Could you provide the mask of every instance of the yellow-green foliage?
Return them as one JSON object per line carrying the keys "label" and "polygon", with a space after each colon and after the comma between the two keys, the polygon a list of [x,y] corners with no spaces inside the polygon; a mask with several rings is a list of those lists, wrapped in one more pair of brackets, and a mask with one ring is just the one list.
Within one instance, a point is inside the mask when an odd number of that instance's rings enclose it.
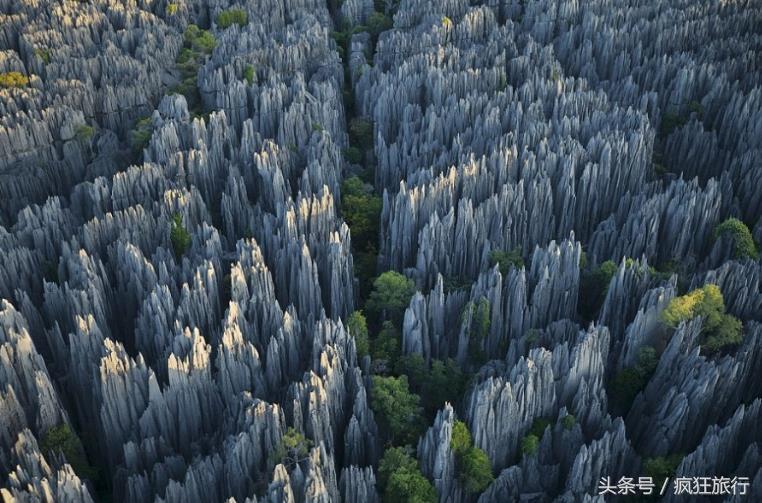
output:
{"label": "yellow-green foliage", "polygon": [[34,52],[35,56],[42,60],[46,64],[50,62],[51,59],[50,50],[41,48],[37,48]]}
{"label": "yellow-green foliage", "polygon": [[0,87],[5,88],[19,88],[24,87],[28,85],[29,81],[28,77],[17,71],[6,72],[0,73]]}
{"label": "yellow-green foliage", "polygon": [[219,28],[224,29],[229,27],[234,24],[237,24],[242,27],[248,23],[248,14],[242,9],[231,9],[220,12],[217,16],[216,23]]}
{"label": "yellow-green foliage", "polygon": [[171,223],[170,238],[175,256],[179,258],[186,252],[190,245],[192,240],[190,235],[183,225],[182,217],[179,213],[175,213]]}
{"label": "yellow-green foliage", "polygon": [[86,124],[84,124],[77,127],[75,131],[76,138],[82,141],[89,140],[93,136],[94,132],[94,128]]}
{"label": "yellow-green foliage", "polygon": [[710,354],[727,347],[739,344],[742,339],[742,325],[740,321],[731,315],[725,313],[725,306],[721,291],[716,285],[708,284],[701,288],[679,297],[674,298],[662,313],[662,320],[667,326],[675,328],[682,322],[700,316],[704,318],[701,347]]}
{"label": "yellow-green foliage", "polygon": [[466,490],[470,494],[476,494],[482,492],[494,479],[489,460],[485,452],[481,449],[472,445],[472,438],[467,426],[463,421],[455,421],[453,428],[451,439],[451,447],[455,455],[458,477]]}
{"label": "yellow-green foliage", "polygon": [[171,16],[177,14],[177,13],[179,9],[179,4],[177,3],[171,3],[167,5],[166,10],[167,15]]}
{"label": "yellow-green foliage", "polygon": [[732,238],[734,246],[734,252],[735,258],[740,259],[749,258],[756,260],[760,257],[755,243],[749,228],[741,221],[735,218],[730,218],[719,224],[715,229],[715,239],[721,235],[728,235]]}

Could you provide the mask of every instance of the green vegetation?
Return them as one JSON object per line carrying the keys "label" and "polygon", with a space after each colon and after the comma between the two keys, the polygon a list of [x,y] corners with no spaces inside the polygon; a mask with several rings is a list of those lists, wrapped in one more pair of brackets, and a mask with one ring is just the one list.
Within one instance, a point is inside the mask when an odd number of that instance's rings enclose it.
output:
{"label": "green vegetation", "polygon": [[369,313],[373,314],[377,319],[388,320],[398,323],[402,320],[403,314],[416,290],[414,281],[395,271],[388,271],[381,274],[373,283],[373,290],[370,295],[367,302],[366,307]]}
{"label": "green vegetation", "polygon": [[469,309],[472,317],[469,336],[468,354],[471,360],[477,364],[480,364],[486,361],[487,356],[483,349],[484,341],[489,333],[491,320],[490,315],[490,305],[488,300],[483,296],[476,304],[469,302],[464,309],[463,317]]}
{"label": "green vegetation", "polygon": [[568,430],[572,429],[576,423],[576,418],[575,416],[571,414],[567,414],[567,415],[563,417],[561,421],[564,428]]}
{"label": "green vegetation", "polygon": [[539,417],[534,420],[529,432],[529,434],[536,436],[539,440],[543,435],[548,426],[551,426],[551,419],[544,417]]}
{"label": "green vegetation", "polygon": [[458,477],[468,494],[480,494],[494,479],[489,459],[483,450],[472,445],[472,438],[466,424],[461,421],[455,421],[453,428],[451,440],[451,447],[455,455]]}
{"label": "green vegetation", "polygon": [[355,339],[356,349],[358,358],[363,358],[364,356],[369,354],[369,334],[365,316],[363,315],[362,311],[354,311],[349,317],[347,321],[347,330],[351,336]]}
{"label": "green vegetation", "polygon": [[665,138],[671,134],[675,130],[685,125],[688,121],[688,116],[666,111],[662,116],[662,118],[658,133],[661,138]]}
{"label": "green vegetation", "polygon": [[291,426],[283,436],[279,445],[275,453],[275,458],[278,462],[283,464],[288,467],[297,464],[303,460],[308,456],[309,450],[312,446],[312,442],[308,439],[300,432]]}
{"label": "green vegetation", "polygon": [[420,405],[420,397],[409,389],[407,376],[393,377],[376,376],[372,377],[373,385],[371,395],[371,406],[376,416],[380,427],[392,444],[400,444],[414,443],[424,426],[422,415],[422,409]]}
{"label": "green vegetation", "polygon": [[153,130],[153,125],[150,117],[146,117],[137,121],[134,128],[130,133],[129,138],[130,145],[134,154],[139,156],[149,143]]}
{"label": "green vegetation", "polygon": [[396,361],[400,356],[400,332],[391,321],[384,321],[377,337],[372,341],[371,348],[371,354],[373,359],[384,363]]}
{"label": "green vegetation", "polygon": [[608,289],[609,284],[617,269],[617,265],[612,261],[608,260],[596,267],[581,271],[580,286],[578,296],[578,310],[581,318],[585,321],[591,321],[595,318],[605,299]]}
{"label": "green vegetation", "polygon": [[242,27],[248,23],[248,13],[242,9],[229,9],[219,13],[216,18],[216,23],[219,29],[225,29],[235,24],[237,24]]}
{"label": "green vegetation", "polygon": [[717,226],[714,231],[715,239],[723,235],[728,235],[732,238],[734,245],[734,254],[735,258],[740,259],[749,258],[756,261],[759,257],[759,253],[749,228],[741,221],[735,218],[729,218]]}
{"label": "green vegetation", "polygon": [[174,253],[178,259],[184,255],[191,243],[191,236],[183,225],[182,217],[179,213],[173,214],[171,225],[170,238]]}
{"label": "green vegetation", "polygon": [[666,479],[674,476],[677,468],[683,459],[683,454],[674,454],[666,457],[662,457],[648,458],[644,460],[643,467],[644,475],[652,478],[657,487],[661,487]]}
{"label": "green vegetation", "polygon": [[201,30],[197,25],[189,25],[184,32],[183,47],[176,61],[176,66],[180,72],[180,83],[170,91],[185,96],[189,109],[196,115],[200,114],[201,99],[197,84],[197,76],[198,70],[204,58],[210,54],[216,46],[216,40],[211,32],[207,30]]}
{"label": "green vegetation", "polygon": [[367,29],[371,36],[374,42],[374,44],[381,32],[391,29],[393,25],[392,19],[387,15],[383,13],[375,11],[369,17],[367,21]]}
{"label": "green vegetation", "polygon": [[669,328],[675,328],[682,322],[699,316],[703,317],[702,336],[700,344],[705,354],[712,354],[739,345],[743,338],[741,321],[726,312],[722,293],[716,285],[708,284],[687,294],[673,299],[662,313],[662,320]]}
{"label": "green vegetation", "polygon": [[534,455],[537,451],[539,446],[539,439],[536,435],[532,434],[528,434],[522,439],[521,446],[521,451],[524,456],[530,456]]}
{"label": "green vegetation", "polygon": [[501,273],[504,277],[507,274],[511,267],[518,269],[524,267],[524,263],[520,248],[516,248],[510,251],[496,250],[491,250],[489,257],[491,266],[498,265]]}
{"label": "green vegetation", "polygon": [[373,134],[373,122],[366,118],[357,117],[350,120],[348,131],[351,145],[357,145],[360,149],[365,150],[372,149],[374,141]]}
{"label": "green vegetation", "polygon": [[75,130],[75,136],[78,140],[83,141],[87,141],[91,139],[94,134],[94,128],[86,124],[78,126]]}
{"label": "green vegetation", "polygon": [[465,390],[467,382],[467,377],[455,361],[451,359],[442,360],[432,359],[430,368],[420,354],[408,354],[397,359],[394,368],[396,374],[407,376],[412,390],[421,396],[422,404],[427,418],[433,418],[438,410],[447,402],[454,404],[458,402]]}
{"label": "green vegetation", "polygon": [[34,52],[35,56],[41,60],[46,64],[50,63],[51,59],[51,53],[49,49],[41,48],[37,48]]}
{"label": "green vegetation", "polygon": [[0,88],[21,88],[27,86],[29,83],[29,78],[23,74],[17,71],[12,71],[8,72],[4,72],[0,73]]}
{"label": "green vegetation", "polygon": [[250,85],[254,83],[255,77],[255,70],[253,65],[250,64],[245,67],[244,72],[244,78],[247,82]]}
{"label": "green vegetation", "polygon": [[431,482],[422,475],[417,461],[411,456],[406,448],[393,447],[386,450],[379,464],[378,475],[378,484],[383,494],[382,501],[386,503],[435,503],[437,499],[437,493]]}
{"label": "green vegetation", "polygon": [[343,181],[341,198],[342,202],[342,215],[352,231],[352,242],[361,250],[367,251],[374,246],[378,238],[378,228],[382,204],[381,197],[374,193],[372,187],[364,183],[355,175]]}
{"label": "green vegetation", "polygon": [[362,163],[363,157],[362,151],[359,148],[351,146],[343,150],[344,157],[347,162],[351,164],[358,164]]}
{"label": "green vegetation", "polygon": [[449,29],[450,28],[451,28],[453,24],[452,20],[448,17],[447,16],[443,16],[441,20],[442,26]]}
{"label": "green vegetation", "polygon": [[170,16],[172,16],[178,13],[180,7],[178,3],[169,3],[166,8],[166,14]]}
{"label": "green vegetation", "polygon": [[79,476],[95,482],[99,479],[99,471],[88,463],[82,443],[75,433],[71,431],[70,427],[65,423],[54,427],[47,431],[41,441],[39,446],[42,453],[46,455],[51,452],[61,452],[77,474]]}
{"label": "green vegetation", "polygon": [[625,368],[618,372],[609,385],[609,390],[608,394],[612,410],[618,415],[624,416],[630,408],[635,398],[640,391],[644,389],[654,372],[658,364],[658,357],[654,348],[648,346],[644,346],[639,350],[636,364],[634,366]]}

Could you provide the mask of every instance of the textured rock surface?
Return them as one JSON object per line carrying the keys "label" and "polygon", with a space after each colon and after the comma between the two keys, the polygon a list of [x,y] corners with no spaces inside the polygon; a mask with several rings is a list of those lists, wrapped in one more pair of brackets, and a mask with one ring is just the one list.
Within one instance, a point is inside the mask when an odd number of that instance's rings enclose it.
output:
{"label": "textured rock surface", "polygon": [[[400,353],[459,366],[469,382],[463,394],[427,408],[414,456],[442,502],[493,501],[601,501],[596,485],[600,477],[641,476],[648,458],[681,454],[677,476],[748,476],[753,498],[762,499],[762,263],[757,255],[739,256],[738,239],[714,233],[719,222],[738,217],[762,245],[762,42],[760,1],[537,0],[532,2],[247,0],[48,2],[1,0],[0,5],[0,75],[19,71],[29,82],[0,88],[0,489],[4,501],[159,501],[376,502],[384,498],[377,468],[389,440],[374,403],[372,372],[398,372],[393,361],[379,369],[346,328],[348,316],[363,305],[370,276],[393,268],[416,285],[398,328]],[[707,320],[697,317],[671,329],[661,315],[672,299],[706,284],[718,285],[728,312],[742,323],[743,341],[712,356],[701,350]],[[476,445],[487,453],[495,479],[481,494],[468,495],[450,443],[456,416],[466,421]],[[376,241],[362,244],[341,193],[349,174],[365,177],[382,201]],[[620,377],[637,368],[644,348],[654,348],[655,363],[623,408]],[[65,425],[81,440],[90,473],[77,453],[47,448],[51,429]],[[296,432],[305,437],[303,457],[285,456],[283,438]],[[240,8],[246,19],[224,26],[224,12]],[[370,127],[358,156],[358,120]],[[381,324],[369,316],[372,346]],[[536,448],[524,448],[528,435],[536,435]]]}

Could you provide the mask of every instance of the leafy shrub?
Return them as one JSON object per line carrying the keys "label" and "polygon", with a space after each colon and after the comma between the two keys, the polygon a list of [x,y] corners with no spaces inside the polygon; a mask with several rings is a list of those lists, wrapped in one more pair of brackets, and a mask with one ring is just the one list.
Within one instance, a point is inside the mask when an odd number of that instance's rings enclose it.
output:
{"label": "leafy shrub", "polygon": [[687,123],[689,117],[671,112],[665,112],[662,117],[661,123],[659,129],[659,134],[661,138],[665,138],[671,134],[676,129],[681,127]]}
{"label": "leafy shrub", "polygon": [[367,118],[356,117],[350,120],[348,130],[350,138],[350,143],[357,146],[361,149],[366,150],[373,147],[373,123]]}
{"label": "leafy shrub", "polygon": [[379,463],[377,483],[380,490],[385,491],[388,482],[392,474],[399,470],[410,471],[415,471],[419,470],[418,463],[410,454],[411,448],[407,447],[391,447],[386,449]]}
{"label": "leafy shrub", "polygon": [[186,48],[188,48],[197,53],[210,54],[216,46],[216,40],[213,34],[207,30],[202,30],[196,25],[191,24],[186,29],[184,33],[184,44]]}
{"label": "leafy shrub", "polygon": [[380,213],[382,208],[382,202],[381,197],[374,193],[372,187],[364,183],[355,175],[343,181],[341,199],[342,215],[351,230],[352,242],[357,249],[364,250],[374,249],[378,239]]}
{"label": "leafy shrub", "polygon": [[414,281],[395,271],[388,271],[381,274],[373,283],[373,289],[366,304],[367,310],[378,318],[390,320],[397,322],[401,321],[403,314],[416,290]]}
{"label": "leafy shrub", "polygon": [[46,455],[51,452],[56,453],[61,452],[77,474],[79,476],[96,482],[99,477],[99,471],[88,463],[84,449],[80,440],[67,424],[62,424],[52,428],[46,432],[41,441],[39,446],[42,453]]}
{"label": "leafy shrub", "polygon": [[586,321],[592,321],[603,303],[611,280],[617,270],[617,265],[612,261],[609,260],[604,262],[597,267],[581,272],[580,285],[578,296],[578,310],[581,318]]}
{"label": "leafy shrub", "polygon": [[567,415],[563,417],[561,421],[564,428],[568,430],[572,429],[576,423],[576,418],[575,416],[571,414],[567,414]]}
{"label": "leafy shrub", "polygon": [[522,454],[526,456],[531,456],[535,454],[539,446],[539,438],[535,435],[529,434],[522,438],[521,446]]}
{"label": "leafy shrub", "polygon": [[51,59],[51,53],[49,49],[40,48],[36,48],[34,52],[35,56],[37,57],[45,63],[47,64],[50,63]]}
{"label": "leafy shrub", "polygon": [[476,304],[472,303],[467,304],[466,308],[471,310],[472,319],[469,336],[468,354],[472,361],[478,363],[482,363],[486,359],[486,355],[482,349],[483,343],[489,332],[491,320],[490,317],[490,305],[488,300],[483,296]]}
{"label": "leafy shrub", "polygon": [[152,122],[149,116],[140,120],[135,124],[135,128],[130,133],[130,144],[134,154],[140,154],[147,145],[150,140],[153,130]]}
{"label": "leafy shrub", "polygon": [[347,321],[347,331],[355,340],[357,355],[359,359],[370,353],[369,352],[369,337],[366,319],[362,312],[363,311],[354,311],[349,317]]}
{"label": "leafy shrub", "polygon": [[179,9],[179,4],[177,3],[169,3],[166,8],[166,14],[170,16],[172,16],[178,13]]}
{"label": "leafy shrub", "polygon": [[255,77],[255,73],[253,65],[247,65],[244,70],[244,78],[250,86],[254,81]]}
{"label": "leafy shrub", "polygon": [[422,409],[420,405],[420,397],[409,389],[407,376],[393,377],[376,376],[372,377],[373,386],[371,396],[371,406],[383,431],[388,435],[392,444],[402,443],[403,444],[415,442],[424,425],[422,419]]}
{"label": "leafy shrub", "polygon": [[369,17],[367,21],[368,32],[369,32],[375,41],[381,32],[391,29],[393,25],[393,23],[390,17],[380,12],[373,12]]}
{"label": "leafy shrub", "polygon": [[216,18],[216,23],[219,28],[225,29],[235,24],[237,24],[242,27],[248,23],[248,13],[242,9],[229,9],[219,13]]}
{"label": "leafy shrub", "polygon": [[655,349],[649,346],[644,346],[639,350],[636,364],[631,367],[627,367],[618,372],[612,380],[609,389],[609,395],[612,408],[620,415],[624,415],[628,411],[637,395],[646,385],[650,379],[658,364],[658,359]]}
{"label": "leafy shrub", "polygon": [[359,148],[351,146],[343,150],[344,157],[347,162],[351,164],[359,164],[363,161],[363,156],[362,152]]}
{"label": "leafy shrub", "polygon": [[79,126],[75,129],[75,137],[81,141],[86,141],[93,137],[94,132],[94,128],[88,125],[84,124]]}
{"label": "leafy shrub", "polygon": [[674,476],[677,468],[683,459],[683,454],[674,454],[669,456],[663,457],[648,458],[644,460],[643,467],[643,471],[645,475],[652,478],[657,487],[661,487],[666,479]]}
{"label": "leafy shrub", "polygon": [[183,225],[182,216],[178,213],[174,214],[171,224],[170,238],[174,253],[178,259],[185,254],[191,243],[191,237],[190,235]]}
{"label": "leafy shrub", "polygon": [[701,346],[706,354],[712,354],[739,344],[743,338],[741,321],[729,314],[725,314],[725,306],[721,291],[716,285],[708,284],[703,287],[692,291],[687,294],[673,299],[662,313],[662,320],[668,327],[675,328],[682,322],[701,315],[703,319]]}
{"label": "leafy shrub", "polygon": [[535,435],[538,439],[542,438],[546,428],[551,425],[551,421],[547,418],[543,417],[539,417],[534,420],[529,432],[529,434]]}
{"label": "leafy shrub", "polygon": [[29,83],[29,78],[23,74],[17,71],[12,71],[8,72],[4,72],[0,73],[0,88],[19,88],[27,86]]}
{"label": "leafy shrub", "polygon": [[399,375],[407,375],[412,390],[420,395],[424,409],[431,418],[447,402],[454,404],[462,397],[468,379],[457,363],[451,359],[442,360],[432,359],[430,368],[420,354],[410,354],[397,358],[394,367],[395,373]]}
{"label": "leafy shrub", "polygon": [[436,503],[438,500],[436,491],[430,481],[423,476],[419,469],[413,470],[398,469],[392,473],[387,484],[385,493],[383,499],[384,503]]}
{"label": "leafy shrub", "polygon": [[489,257],[491,266],[498,265],[502,275],[506,275],[511,267],[518,269],[524,267],[524,263],[520,248],[516,248],[510,251],[496,250],[491,250]]}
{"label": "leafy shrub", "polygon": [[760,257],[755,243],[749,228],[741,221],[735,218],[729,218],[717,226],[714,231],[715,239],[722,235],[728,235],[732,238],[734,245],[734,254],[737,259],[749,258],[755,261]]}
{"label": "leafy shrub", "polygon": [[303,434],[291,426],[283,436],[280,443],[275,452],[275,458],[277,462],[282,463],[288,467],[297,464],[306,458],[312,445],[311,440],[307,439]]}
{"label": "leafy shrub", "polygon": [[450,445],[455,455],[458,477],[468,493],[475,494],[482,492],[494,479],[489,459],[483,450],[472,445],[472,438],[467,426],[463,421],[455,421],[453,428]]}

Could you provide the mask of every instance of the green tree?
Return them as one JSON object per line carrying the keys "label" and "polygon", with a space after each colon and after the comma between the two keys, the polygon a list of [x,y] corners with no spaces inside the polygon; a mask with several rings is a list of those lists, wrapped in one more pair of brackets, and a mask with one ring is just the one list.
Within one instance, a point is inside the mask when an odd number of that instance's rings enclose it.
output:
{"label": "green tree", "polygon": [[363,311],[354,311],[349,317],[347,321],[347,329],[349,333],[355,340],[356,347],[358,358],[362,358],[369,353],[369,336],[366,319],[362,312]]}
{"label": "green tree", "polygon": [[182,217],[179,213],[175,213],[172,219],[170,233],[170,239],[173,249],[175,255],[178,259],[185,254],[191,243],[191,237],[190,235],[183,225]]}
{"label": "green tree", "polygon": [[456,420],[454,423],[452,432],[450,445],[455,455],[458,456],[462,455],[470,449],[472,445],[472,438],[467,426],[463,421]]}
{"label": "green tree", "polygon": [[72,467],[77,475],[83,478],[96,482],[99,477],[99,471],[91,466],[88,462],[82,443],[75,433],[70,429],[69,425],[64,423],[48,430],[43,437],[39,446],[42,453],[46,455],[50,453],[63,453],[67,461]]}
{"label": "green tree", "polygon": [[612,261],[608,260],[598,266],[591,269],[582,271],[580,279],[580,286],[578,296],[578,310],[581,318],[586,321],[592,321],[598,312],[604,301],[607,293],[610,282],[617,270],[617,265]]}
{"label": "green tree", "polygon": [[397,323],[401,322],[403,314],[416,290],[414,281],[395,271],[388,271],[381,274],[373,283],[373,290],[370,295],[366,306],[367,310],[379,319],[391,320]]}
{"label": "green tree", "polygon": [[360,250],[374,249],[378,240],[378,228],[382,204],[381,198],[373,192],[372,187],[364,183],[355,175],[343,181],[341,199],[343,217],[351,229],[353,246]]}
{"label": "green tree", "polygon": [[419,435],[423,425],[422,410],[420,403],[420,397],[409,389],[407,376],[393,377],[376,376],[372,377],[373,386],[371,396],[371,406],[375,413],[381,427],[388,435],[392,444],[404,443],[414,443]]}
{"label": "green tree", "polygon": [[29,83],[29,78],[25,75],[17,71],[12,71],[8,72],[0,72],[0,88],[19,88],[27,86]]}
{"label": "green tree", "polygon": [[482,297],[476,304],[472,303],[467,304],[466,308],[471,310],[472,317],[469,336],[468,353],[470,359],[478,365],[486,361],[487,356],[483,349],[484,340],[488,337],[491,322],[490,313],[490,305],[488,299]]}
{"label": "green tree", "polygon": [[437,493],[431,482],[424,477],[419,470],[414,471],[408,470],[396,470],[390,476],[383,499],[385,503],[437,503]]}
{"label": "green tree", "polygon": [[749,258],[756,261],[759,257],[759,253],[749,228],[741,221],[735,218],[729,218],[717,226],[714,231],[715,239],[723,235],[728,235],[732,238],[734,246],[734,252],[735,258],[740,259]]}
{"label": "green tree", "polygon": [[636,364],[631,367],[627,367],[618,372],[612,380],[609,386],[609,397],[612,408],[617,414],[622,416],[626,414],[638,393],[643,390],[653,374],[658,364],[658,357],[654,348],[648,346],[644,346],[639,350]]}
{"label": "green tree", "polygon": [[485,452],[481,449],[474,447],[470,447],[463,455],[460,461],[461,470],[461,474],[460,478],[466,491],[471,494],[477,494],[482,492],[491,484],[494,479],[490,462]]}
{"label": "green tree", "polygon": [[418,463],[411,455],[412,448],[408,446],[402,447],[390,447],[385,450],[382,458],[379,463],[378,474],[378,486],[381,491],[385,491],[388,482],[392,474],[398,470],[413,471],[419,470]]}
{"label": "green tree", "polygon": [[247,82],[247,83],[251,85],[254,81],[255,77],[255,70],[253,65],[247,65],[244,70],[244,78]]}
{"label": "green tree", "polygon": [[562,418],[562,424],[565,429],[570,430],[573,428],[576,423],[576,418],[573,414],[568,414]]}
{"label": "green tree", "polygon": [[467,381],[467,377],[459,366],[453,359],[439,360],[436,359],[431,361],[431,368],[424,381],[422,389],[422,397],[425,409],[432,413],[438,410],[447,402],[454,404],[460,399],[465,391]]}
{"label": "green tree", "polygon": [[371,343],[371,355],[374,360],[380,360],[393,362],[397,361],[400,355],[400,334],[398,329],[390,321],[386,321],[382,324],[382,328],[378,335]]}
{"label": "green tree", "polygon": [[275,458],[277,462],[282,463],[286,466],[291,466],[297,464],[308,457],[309,450],[312,446],[312,442],[308,439],[300,432],[291,426],[282,437],[280,443],[275,452]]}
{"label": "green tree", "polygon": [[76,127],[75,132],[75,136],[78,140],[83,141],[87,141],[91,139],[94,133],[94,128],[86,124],[83,124]]}
{"label": "green tree", "polygon": [[494,479],[489,459],[483,450],[472,445],[471,435],[466,424],[460,420],[454,422],[450,445],[455,456],[458,476],[466,491],[471,494],[476,494],[482,492]]}
{"label": "green tree", "polygon": [[665,479],[669,478],[671,479],[675,474],[676,470],[683,458],[683,454],[674,454],[669,456],[663,457],[648,458],[644,460],[643,467],[643,471],[645,475],[652,478],[657,487],[661,487],[663,484]]}
{"label": "green tree", "polygon": [[135,155],[140,155],[149,143],[153,130],[152,122],[150,117],[146,117],[137,121],[134,128],[130,133],[130,143],[132,150]]}
{"label": "green tree", "polygon": [[532,434],[527,434],[522,440],[521,448],[523,455],[527,456],[531,456],[535,454],[539,446],[539,439],[536,435]]}
{"label": "green tree", "polygon": [[216,23],[219,28],[225,29],[235,24],[237,24],[242,27],[248,23],[248,13],[242,9],[229,9],[219,13],[216,18]]}
{"label": "green tree", "polygon": [[384,31],[391,29],[393,25],[392,19],[388,16],[380,12],[374,12],[368,17],[367,24],[368,32],[372,35],[373,40],[377,40],[378,36]]}
{"label": "green tree", "polygon": [[502,275],[506,275],[512,266],[517,269],[524,267],[524,263],[520,248],[516,248],[510,251],[496,250],[491,250],[489,257],[491,266],[498,265]]}
{"label": "green tree", "polygon": [[373,135],[373,122],[367,118],[361,117],[357,117],[350,120],[348,130],[351,144],[356,146],[362,150],[367,150],[373,147],[374,142]]}
{"label": "green tree", "polygon": [[682,322],[699,316],[703,318],[701,345],[703,351],[707,354],[713,354],[722,350],[739,345],[743,338],[741,321],[726,312],[721,290],[715,285],[707,284],[700,288],[692,291],[685,295],[674,298],[662,312],[662,320],[669,328],[675,328]]}

